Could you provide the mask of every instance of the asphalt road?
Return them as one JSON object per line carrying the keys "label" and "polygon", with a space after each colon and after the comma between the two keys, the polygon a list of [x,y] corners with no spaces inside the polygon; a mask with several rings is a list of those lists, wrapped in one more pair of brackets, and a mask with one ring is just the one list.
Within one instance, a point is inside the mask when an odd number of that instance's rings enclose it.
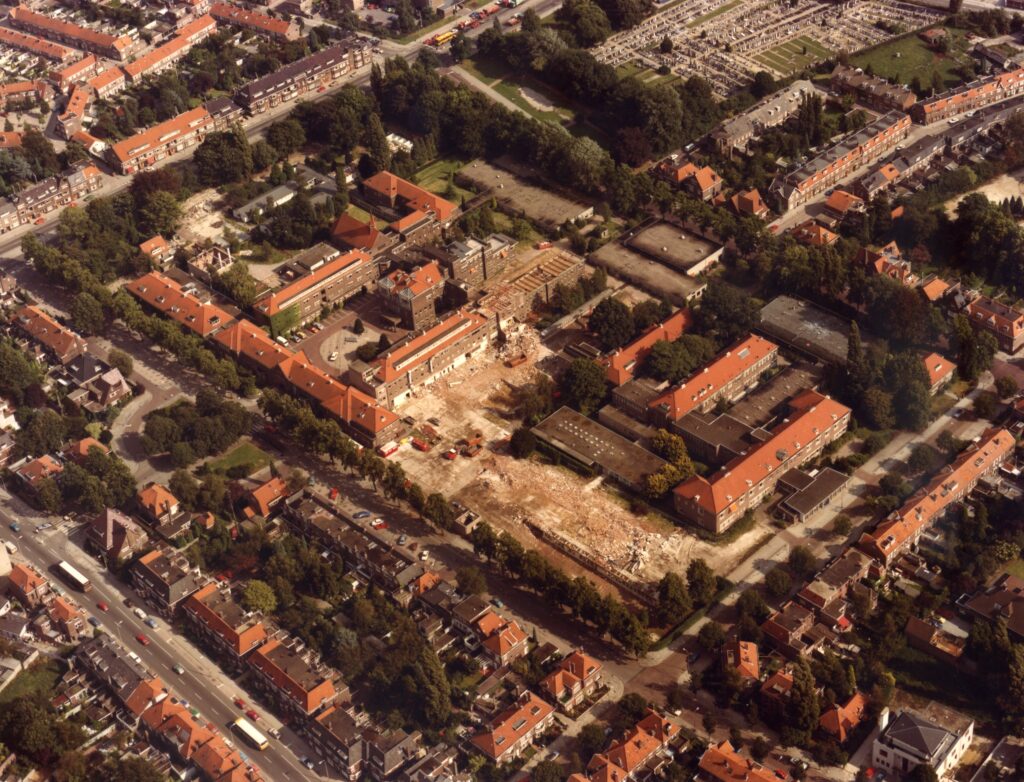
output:
{"label": "asphalt road", "polygon": [[[73,599],[124,647],[140,656],[147,668],[229,739],[271,780],[301,780],[322,778],[301,766],[296,756],[314,756],[303,740],[290,729],[280,724],[265,707],[250,701],[251,697],[180,633],[174,633],[164,619],[158,618],[158,629],[150,629],[123,602],[128,599],[148,612],[147,607],[127,585],[118,580],[83,551],[84,531],[73,529],[67,534],[60,530],[61,520],[40,513],[0,490],[0,522],[4,526],[0,537],[13,541],[18,549],[12,560],[30,563]],[[270,738],[270,748],[261,754],[234,739],[229,724],[243,713],[232,701],[239,696],[261,716],[256,725],[266,736],[268,728],[275,727],[281,731],[281,741]],[[90,579],[93,589],[86,595],[71,589],[53,573],[52,567],[63,558]],[[55,525],[49,530],[34,532],[34,526],[46,520]],[[21,526],[21,533],[15,533],[8,527],[16,519]],[[141,632],[151,641],[147,646],[140,643],[136,637]],[[184,675],[174,673],[173,666],[180,663],[185,669]],[[110,610],[103,612],[97,606],[100,601],[108,604]]]}

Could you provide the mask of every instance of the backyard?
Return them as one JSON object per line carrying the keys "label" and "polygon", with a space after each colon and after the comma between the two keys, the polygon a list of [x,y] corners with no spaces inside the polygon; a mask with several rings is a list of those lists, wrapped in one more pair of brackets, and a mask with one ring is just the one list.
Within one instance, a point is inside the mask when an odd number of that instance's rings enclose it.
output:
{"label": "backyard", "polygon": [[864,51],[850,58],[851,65],[872,70],[874,74],[898,83],[909,84],[916,76],[925,87],[932,85],[933,74],[937,72],[947,88],[963,81],[959,71],[960,66],[969,59],[965,53],[968,45],[963,32],[954,28],[944,28],[948,30],[949,50],[944,54],[933,51],[915,34],[910,34]]}
{"label": "backyard", "polygon": [[58,662],[48,657],[44,657],[34,663],[27,669],[17,674],[12,683],[0,693],[0,704],[9,703],[21,696],[40,693],[52,693],[62,673],[61,668]]}
{"label": "backyard", "polygon": [[268,454],[250,442],[243,442],[221,457],[211,461],[208,463],[210,470],[232,476],[248,476],[271,464],[272,460]]}
{"label": "backyard", "polygon": [[470,200],[475,194],[471,191],[454,184],[454,174],[468,162],[454,158],[441,158],[430,163],[419,170],[412,178],[413,182],[434,193],[445,195],[450,187],[454,193],[450,200],[458,201],[462,199]]}

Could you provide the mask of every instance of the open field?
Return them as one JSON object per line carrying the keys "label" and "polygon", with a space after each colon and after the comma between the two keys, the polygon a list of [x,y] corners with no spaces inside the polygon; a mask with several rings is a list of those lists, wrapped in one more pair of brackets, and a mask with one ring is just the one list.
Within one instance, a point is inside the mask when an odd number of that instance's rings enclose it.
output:
{"label": "open field", "polygon": [[962,32],[948,27],[950,44],[948,53],[941,54],[929,49],[915,33],[885,43],[850,57],[850,64],[864,69],[871,68],[876,75],[898,83],[909,84],[916,76],[925,87],[932,85],[933,73],[938,73],[946,87],[960,83],[961,78],[957,71],[961,63],[969,59],[966,54],[967,43]]}
{"label": "open field", "polygon": [[833,53],[808,35],[803,35],[755,55],[754,59],[771,68],[782,73],[789,74],[800,70],[821,60],[831,57]]}
{"label": "open field", "polygon": [[[999,202],[1009,198],[1024,197],[1024,169],[1019,169],[1010,173],[1002,175],[971,192],[985,195],[990,201]],[[944,206],[946,213],[951,217],[955,216],[956,209],[961,200],[971,193],[965,193],[947,202]]]}
{"label": "open field", "polygon": [[[412,177],[413,182],[434,193],[444,195],[449,187],[449,177],[465,165],[465,161],[453,158],[442,158],[426,165]],[[471,191],[460,187],[452,182],[451,184],[455,192],[454,200],[458,201],[463,198],[468,200],[475,194]]]}
{"label": "open field", "polygon": [[209,469],[226,474],[239,473],[244,469],[246,477],[271,464],[272,460],[270,456],[251,442],[243,442],[224,455],[208,463]]}

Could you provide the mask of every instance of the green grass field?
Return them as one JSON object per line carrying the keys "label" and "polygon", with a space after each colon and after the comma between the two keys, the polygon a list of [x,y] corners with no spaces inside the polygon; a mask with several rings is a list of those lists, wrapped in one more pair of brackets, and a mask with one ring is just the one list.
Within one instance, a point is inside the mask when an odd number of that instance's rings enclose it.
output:
{"label": "green grass field", "polygon": [[244,442],[223,456],[209,463],[210,468],[214,471],[226,474],[233,473],[238,473],[245,469],[245,475],[249,475],[271,464],[272,460],[268,454],[250,442]]}
{"label": "green grass field", "polygon": [[687,24],[687,28],[692,28],[700,25],[742,4],[744,0],[732,0],[712,11],[702,15]]}
{"label": "green grass field", "polygon": [[831,56],[831,52],[811,37],[804,35],[774,47],[754,56],[755,60],[784,74],[788,74],[797,71]]}
{"label": "green grass field", "polygon": [[[531,116],[536,119],[561,125],[574,120],[575,114],[570,108],[563,106],[546,85],[529,77],[515,77],[505,64],[491,58],[468,58],[459,64],[465,71],[494,90]],[[520,87],[526,87],[546,97],[558,107],[553,110],[545,110],[537,108],[520,91]]]}
{"label": "green grass field", "polygon": [[1019,558],[1007,564],[1004,568],[1004,572],[1008,573],[1019,578],[1024,578],[1024,559]]}
{"label": "green grass field", "polygon": [[949,32],[949,51],[945,55],[931,51],[916,34],[907,35],[850,57],[850,64],[865,69],[870,67],[875,74],[898,83],[908,84],[916,77],[926,86],[930,86],[935,72],[939,73],[945,86],[952,86],[961,82],[961,78],[957,71],[962,61],[966,59],[967,43],[962,32],[951,28],[946,28]]}
{"label": "green grass field", "polygon": [[[420,169],[412,178],[415,183],[432,192],[443,195],[448,188],[449,175],[453,174],[465,165],[465,161],[453,158],[444,158],[434,161]],[[475,194],[471,191],[453,184],[455,192],[454,200],[458,201],[462,198],[471,199]]]}
{"label": "green grass field", "polygon": [[355,205],[350,203],[346,209],[346,213],[358,220],[364,223],[368,223],[372,216],[366,211]]}
{"label": "green grass field", "polygon": [[11,684],[0,693],[0,704],[8,703],[23,695],[52,693],[61,675],[61,668],[56,661],[47,657],[43,657],[27,669],[17,674]]}

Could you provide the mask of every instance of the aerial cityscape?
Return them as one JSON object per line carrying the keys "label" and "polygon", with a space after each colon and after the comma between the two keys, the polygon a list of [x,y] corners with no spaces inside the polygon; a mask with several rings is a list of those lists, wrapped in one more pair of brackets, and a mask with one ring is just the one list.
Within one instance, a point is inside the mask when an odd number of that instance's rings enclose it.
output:
{"label": "aerial cityscape", "polygon": [[789,782],[994,782],[1024,775],[1024,0],[20,0],[0,13],[0,782]]}

